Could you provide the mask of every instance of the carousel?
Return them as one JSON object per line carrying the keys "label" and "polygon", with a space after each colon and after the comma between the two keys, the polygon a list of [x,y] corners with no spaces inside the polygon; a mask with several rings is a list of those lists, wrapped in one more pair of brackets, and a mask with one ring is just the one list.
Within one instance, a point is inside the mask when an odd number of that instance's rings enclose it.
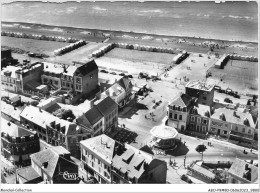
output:
{"label": "carousel", "polygon": [[177,145],[178,140],[179,142],[178,136],[178,132],[175,128],[161,124],[163,125],[156,126],[150,131],[152,135],[152,139],[150,143],[150,147],[153,149],[158,150],[164,150],[162,151],[170,150],[174,150]]}

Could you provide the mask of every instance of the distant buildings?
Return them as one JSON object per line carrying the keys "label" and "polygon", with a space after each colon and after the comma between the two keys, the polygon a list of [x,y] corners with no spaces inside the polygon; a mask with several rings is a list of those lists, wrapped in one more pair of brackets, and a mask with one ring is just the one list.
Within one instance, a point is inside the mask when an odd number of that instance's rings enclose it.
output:
{"label": "distant buildings", "polygon": [[8,49],[1,47],[1,68],[3,68],[10,65],[11,66],[15,65],[19,62],[18,61],[17,59],[13,59],[11,51],[11,49]]}
{"label": "distant buildings", "polygon": [[39,138],[35,132],[27,130],[14,124],[9,122],[2,118],[1,121],[1,151],[4,157],[11,162],[16,165],[30,165],[30,155],[39,151],[40,149],[40,143]]}
{"label": "distant buildings", "polygon": [[92,175],[101,183],[166,183],[167,166],[166,162],[151,158],[153,157],[147,154],[128,145],[124,145],[120,144],[109,137],[103,134],[96,137],[82,141],[81,142],[81,159],[85,169],[87,173]]}
{"label": "distant buildings", "polygon": [[245,184],[254,183],[258,183],[258,167],[256,167],[256,166],[246,162],[243,160],[236,158],[230,168],[227,172],[228,174],[227,183],[230,184]]}
{"label": "distant buildings", "polygon": [[32,165],[27,167],[16,170],[16,177],[17,183],[22,184],[42,183],[47,184],[62,184],[79,183],[80,179],[78,177],[78,167],[74,161],[70,158],[70,154],[67,150],[60,146],[56,146],[58,147],[54,147],[47,149],[43,150],[37,153],[31,155],[31,159]]}

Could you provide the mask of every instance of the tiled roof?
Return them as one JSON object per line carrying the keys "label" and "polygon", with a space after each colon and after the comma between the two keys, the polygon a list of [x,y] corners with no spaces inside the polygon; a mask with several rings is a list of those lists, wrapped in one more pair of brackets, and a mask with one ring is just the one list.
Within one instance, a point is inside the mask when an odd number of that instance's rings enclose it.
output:
{"label": "tiled roof", "polygon": [[43,110],[41,110],[37,107],[31,106],[27,106],[20,115],[22,117],[32,122],[45,128],[47,126],[45,125],[50,125],[51,122],[55,122],[55,124],[60,124],[60,127],[65,127],[65,133],[63,134],[68,135],[75,134],[77,129],[77,125],[68,121],[61,119]]}
{"label": "tiled roof", "polygon": [[[35,153],[30,156],[32,160],[33,161],[40,167],[51,177],[53,177],[59,159],[59,155],[54,151],[50,149],[46,149],[36,153]],[[42,167],[43,163],[47,163],[46,162],[48,163],[46,168]]]}
{"label": "tiled roof", "polygon": [[247,163],[249,169],[250,167],[251,169],[251,182],[259,181],[258,180],[258,167],[255,166],[246,162],[243,160],[236,158],[232,165],[228,171],[228,173],[229,173],[245,180],[248,180],[242,176],[244,175],[244,174],[246,170],[245,169]]}
{"label": "tiled roof", "polygon": [[232,123],[254,127],[255,125],[251,114],[247,112],[245,113],[229,109],[223,108],[218,108],[220,109],[216,109],[214,113],[212,114],[211,118],[212,118],[216,119],[221,120],[221,115],[222,117],[224,116],[226,121]]}
{"label": "tiled roof", "polygon": [[85,116],[90,123],[92,125],[93,125],[99,121],[103,116],[96,106],[93,106],[90,110],[85,113]]}
{"label": "tiled roof", "polygon": [[79,67],[78,66],[77,72],[79,72],[84,76],[89,73],[97,69],[98,69],[96,62],[93,60],[90,61],[83,65]]}
{"label": "tiled roof", "polygon": [[211,115],[210,113],[211,111],[209,106],[200,104],[198,104],[194,106],[193,107],[191,110],[191,114],[193,114],[193,110],[195,110],[195,111],[194,113],[199,115],[203,117],[210,117]]}
{"label": "tiled roof", "polygon": [[104,134],[100,135],[95,137],[80,141],[80,142],[82,145],[98,155],[109,163],[111,163],[113,157],[115,146],[115,141],[111,138]]}
{"label": "tiled roof", "polygon": [[215,177],[215,174],[207,169],[204,168],[196,164],[194,164],[190,167],[197,172],[202,174],[212,179],[216,178]]}
{"label": "tiled roof", "polygon": [[17,125],[7,121],[8,120],[6,120],[2,118],[1,121],[1,132],[3,132],[7,134],[12,137],[19,137],[26,136],[35,135],[35,132],[30,131],[23,128],[17,126]]}
{"label": "tiled roof", "polygon": [[36,172],[32,166],[28,166],[28,167],[21,168],[16,170],[17,177],[18,175],[19,177],[23,184],[24,183],[29,182],[34,183],[38,183],[42,181],[43,181],[41,175],[40,175]]}
{"label": "tiled roof", "polygon": [[118,108],[118,106],[116,102],[110,97],[109,96],[107,97],[98,103],[97,106],[98,110],[104,115],[106,115],[104,116],[108,115],[117,108]]}
{"label": "tiled roof", "polygon": [[174,105],[178,107],[179,107],[179,106],[183,108],[184,107],[188,107],[190,104],[192,100],[192,97],[188,96],[190,95],[185,94],[182,94],[178,95],[173,98],[171,103],[169,104],[173,106],[174,106]]}
{"label": "tiled roof", "polygon": [[15,119],[16,120],[20,121],[20,115],[23,110],[23,108],[14,108],[12,105],[8,104],[5,102],[1,100],[1,112]]}
{"label": "tiled roof", "polygon": [[[125,144],[126,150],[123,154],[119,155],[116,154],[113,159],[112,166],[116,168],[122,172],[125,173],[127,172],[129,177],[132,178],[134,177],[138,179],[141,177],[145,170],[145,164],[147,164],[147,169],[148,171],[153,169],[162,164],[164,164],[164,161],[153,159],[152,156],[146,153],[131,146],[126,144],[126,146]],[[128,158],[128,162],[124,161],[125,158]]]}

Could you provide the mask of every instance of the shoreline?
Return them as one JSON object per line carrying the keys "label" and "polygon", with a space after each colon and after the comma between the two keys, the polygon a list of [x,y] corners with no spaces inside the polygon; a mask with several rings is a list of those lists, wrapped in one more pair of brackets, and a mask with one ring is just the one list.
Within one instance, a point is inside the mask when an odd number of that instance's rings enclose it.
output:
{"label": "shoreline", "polygon": [[[174,36],[159,34],[152,34],[140,32],[115,30],[101,29],[94,29],[77,27],[61,26],[35,23],[17,22],[12,22],[2,21],[1,25],[15,25],[13,24],[23,25],[28,28],[25,29],[32,29],[34,26],[34,29],[41,27],[45,27],[50,30],[52,28],[62,29],[63,30],[59,32],[77,31],[79,30],[93,33],[97,33],[98,36],[100,33],[107,34],[105,33],[113,34],[113,36],[118,37],[118,36],[124,38],[124,35],[128,36],[134,39],[137,39],[134,37],[138,36],[140,38],[143,36],[148,36],[153,38],[154,39],[159,38],[164,39],[162,38],[169,39],[186,39],[196,41],[207,41],[219,43],[219,42],[223,44],[223,43],[228,44],[226,43],[235,44],[253,44],[258,45],[258,42],[231,40],[219,39],[202,37],[190,36],[182,36],[172,35]],[[18,28],[14,26],[12,27],[4,27],[7,28]],[[25,28],[20,28],[21,30]]]}

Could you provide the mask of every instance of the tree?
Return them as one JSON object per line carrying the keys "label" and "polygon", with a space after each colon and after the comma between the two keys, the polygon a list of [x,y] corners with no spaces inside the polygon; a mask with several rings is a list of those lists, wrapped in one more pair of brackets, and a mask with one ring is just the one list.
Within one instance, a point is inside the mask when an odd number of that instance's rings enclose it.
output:
{"label": "tree", "polygon": [[202,154],[202,161],[203,159],[203,152],[206,151],[207,147],[203,144],[199,145],[194,149],[199,153]]}

